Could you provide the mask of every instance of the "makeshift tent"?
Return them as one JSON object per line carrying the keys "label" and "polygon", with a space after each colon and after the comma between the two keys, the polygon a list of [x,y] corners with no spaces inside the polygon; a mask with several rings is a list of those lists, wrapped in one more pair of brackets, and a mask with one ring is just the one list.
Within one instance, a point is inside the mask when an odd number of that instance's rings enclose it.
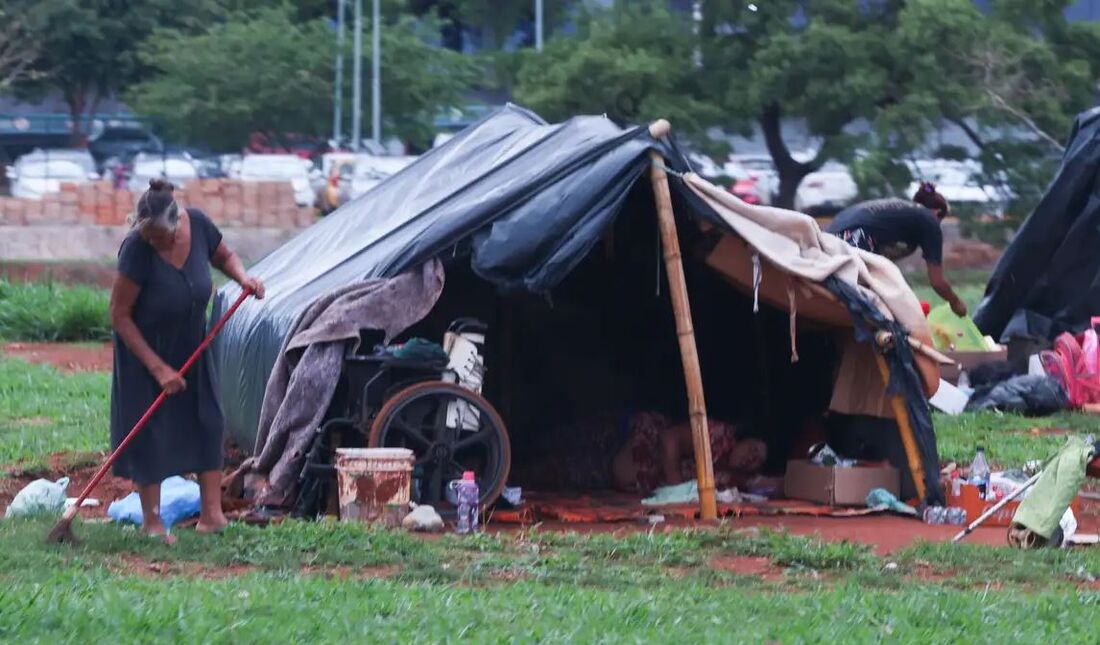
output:
{"label": "makeshift tent", "polygon": [[[613,230],[626,203],[648,215],[643,225],[640,212],[632,212],[629,229],[660,223],[665,260],[658,270],[667,269],[695,438],[705,518],[708,450],[702,421],[706,413],[692,327],[692,305],[683,277],[677,232],[693,234],[690,252],[737,289],[790,315],[793,341],[796,319],[848,332],[831,408],[842,412],[897,418],[907,461],[918,491],[928,500],[939,501],[938,456],[926,398],[938,384],[938,371],[931,359],[911,353],[909,338],[931,344],[919,303],[894,265],[821,232],[811,217],[780,209],[749,206],[691,174],[687,162],[656,123],[653,133],[647,127],[622,128],[604,117],[579,117],[552,126],[525,109],[509,106],[489,116],[273,252],[252,270],[268,284],[268,299],[248,302],[229,323],[214,348],[228,432],[245,451],[253,449],[265,388],[272,366],[296,320],[319,296],[368,278],[390,278],[433,259],[464,262],[483,284],[494,285],[501,293],[520,292],[549,296]],[[233,284],[219,290],[215,308],[219,312],[239,293]],[[707,308],[695,310],[695,320],[705,316]],[[648,174],[652,188],[638,181]]]}
{"label": "makeshift tent", "polygon": [[974,321],[984,333],[1007,343],[1017,338],[1043,342],[1050,341],[1063,332],[1076,333],[1087,327],[1091,317],[1100,313],[1100,202],[1100,107],[1078,115],[1075,122],[1057,174],[1033,212],[1027,218],[998,262],[987,286],[985,294],[974,315]]}

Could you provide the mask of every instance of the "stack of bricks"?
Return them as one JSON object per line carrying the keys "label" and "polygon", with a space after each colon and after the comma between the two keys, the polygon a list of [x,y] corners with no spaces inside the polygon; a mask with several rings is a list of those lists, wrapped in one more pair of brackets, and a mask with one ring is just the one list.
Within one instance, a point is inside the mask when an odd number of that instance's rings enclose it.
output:
{"label": "stack of bricks", "polygon": [[[221,179],[198,179],[176,190],[175,195],[180,206],[202,209],[218,226],[260,227],[287,230],[302,228],[315,221],[314,208],[295,205],[293,187],[288,182],[244,182]],[[50,225],[67,223],[102,226],[123,226],[134,209],[135,203],[140,196],[125,189],[115,189],[109,182],[102,181],[86,184],[62,184],[60,192],[45,195],[41,200],[35,200],[0,197],[0,225]]]}

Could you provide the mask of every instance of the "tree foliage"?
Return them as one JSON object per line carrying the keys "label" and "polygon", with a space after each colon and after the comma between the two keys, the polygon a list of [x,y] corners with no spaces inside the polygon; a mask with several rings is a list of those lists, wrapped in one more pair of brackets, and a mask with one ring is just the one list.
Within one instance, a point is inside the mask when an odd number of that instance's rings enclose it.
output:
{"label": "tree foliage", "polygon": [[23,97],[36,98],[51,92],[58,92],[68,106],[72,117],[74,143],[81,144],[86,134],[82,129],[84,121],[81,117],[95,111],[99,103],[133,82],[146,71],[137,55],[138,45],[157,29],[168,27],[184,30],[196,28],[218,14],[219,6],[212,0],[179,3],[172,0],[135,0],[128,2],[109,0],[9,0],[7,11],[19,12],[25,17],[27,29],[36,44],[36,56],[27,73],[15,84],[16,89]]}
{"label": "tree foliage", "polygon": [[701,73],[695,67],[693,61],[695,43],[689,18],[670,13],[656,1],[621,4],[612,10],[592,12],[582,17],[579,36],[574,38],[559,37],[548,43],[543,52],[523,52],[515,94],[517,100],[552,120],[563,119],[578,114],[603,114],[619,122],[642,123],[661,117],[670,118],[680,132],[700,138],[706,127],[718,121],[721,115],[716,106],[704,98]]}
{"label": "tree foliage", "polygon": [[[141,113],[154,116],[180,139],[203,142],[225,149],[241,145],[252,131],[271,131],[322,135],[330,132],[333,89],[335,33],[324,19],[298,23],[287,7],[276,7],[240,14],[195,36],[177,30],[159,32],[141,47],[141,60],[156,72],[126,93],[130,104]],[[423,29],[405,17],[382,27],[382,91],[385,134],[420,143],[431,137],[430,122],[441,107],[456,105],[472,78],[472,65],[455,53],[427,45]],[[370,47],[364,53],[364,121],[369,120]],[[369,35],[370,26],[365,19],[364,28]],[[349,33],[347,59],[351,54]]]}

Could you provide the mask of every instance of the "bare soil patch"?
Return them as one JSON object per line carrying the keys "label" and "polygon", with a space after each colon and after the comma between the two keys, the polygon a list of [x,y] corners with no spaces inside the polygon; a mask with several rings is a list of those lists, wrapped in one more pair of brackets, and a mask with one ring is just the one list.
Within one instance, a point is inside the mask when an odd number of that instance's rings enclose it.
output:
{"label": "bare soil patch", "polygon": [[62,343],[8,343],[0,346],[0,355],[24,360],[32,363],[50,365],[65,373],[82,372],[108,372],[112,370],[113,360],[113,352],[111,343],[99,345],[77,345]]}

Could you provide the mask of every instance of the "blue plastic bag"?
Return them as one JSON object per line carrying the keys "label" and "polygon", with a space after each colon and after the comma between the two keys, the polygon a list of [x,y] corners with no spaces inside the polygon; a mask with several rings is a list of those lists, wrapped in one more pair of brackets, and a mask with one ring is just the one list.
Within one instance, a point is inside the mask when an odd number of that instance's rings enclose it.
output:
{"label": "blue plastic bag", "polygon": [[[161,518],[166,528],[170,528],[179,521],[198,515],[200,511],[200,495],[198,483],[174,475],[163,482],[161,488]],[[135,492],[122,499],[114,502],[108,507],[107,516],[117,522],[129,521],[141,527],[143,518],[139,495]]]}

